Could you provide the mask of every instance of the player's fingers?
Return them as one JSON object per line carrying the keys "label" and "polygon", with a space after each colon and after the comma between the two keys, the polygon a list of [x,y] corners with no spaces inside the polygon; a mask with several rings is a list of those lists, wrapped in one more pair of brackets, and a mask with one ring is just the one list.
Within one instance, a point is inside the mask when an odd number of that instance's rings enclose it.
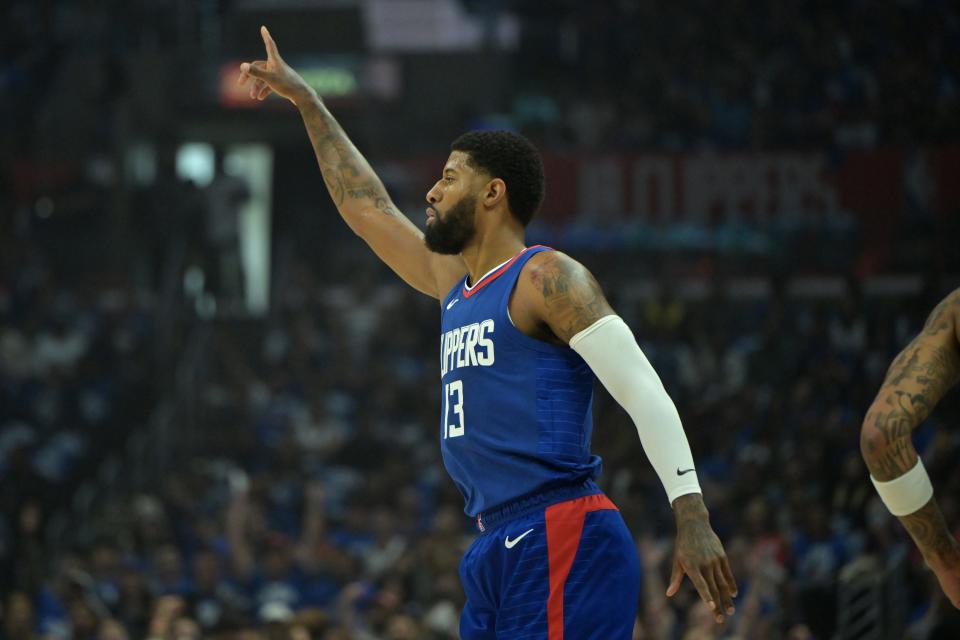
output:
{"label": "player's fingers", "polygon": [[697,568],[687,569],[687,574],[701,598],[708,606],[712,611],[716,611],[716,597],[711,594],[710,588],[704,577]]}
{"label": "player's fingers", "polygon": [[276,45],[266,26],[261,26],[261,33],[266,49],[268,57],[268,60],[275,61],[282,60],[279,53]]}
{"label": "player's fingers", "polygon": [[267,80],[273,78],[274,74],[266,68],[266,62],[257,60],[252,63],[241,63],[241,75],[245,74],[251,77]]}
{"label": "player's fingers", "polygon": [[732,589],[727,583],[726,579],[721,568],[718,564],[713,567],[714,580],[717,586],[719,599],[719,610],[728,615],[732,615],[735,611],[732,600]]}
{"label": "player's fingers", "polygon": [[715,619],[718,623],[723,622],[723,614],[722,603],[719,594],[719,590],[715,580],[712,567],[708,565],[704,567],[700,574],[707,590],[708,596],[705,600],[708,606],[713,611]]}
{"label": "player's fingers", "polygon": [[246,84],[251,78],[248,68],[248,63],[242,63],[240,66],[240,73],[237,79],[237,83],[242,86]]}
{"label": "player's fingers", "polygon": [[256,99],[263,87],[267,85],[260,79],[254,81],[249,91],[249,95],[251,99]]}
{"label": "player's fingers", "polygon": [[669,585],[666,591],[666,597],[671,597],[676,594],[679,589],[684,573],[678,560],[674,559]]}
{"label": "player's fingers", "polygon": [[738,594],[738,589],[735,578],[731,569],[728,558],[725,556],[721,558],[721,569],[724,577],[730,590],[731,595],[735,598]]}
{"label": "player's fingers", "polygon": [[258,94],[257,98],[262,101],[273,91],[268,85],[262,88]]}

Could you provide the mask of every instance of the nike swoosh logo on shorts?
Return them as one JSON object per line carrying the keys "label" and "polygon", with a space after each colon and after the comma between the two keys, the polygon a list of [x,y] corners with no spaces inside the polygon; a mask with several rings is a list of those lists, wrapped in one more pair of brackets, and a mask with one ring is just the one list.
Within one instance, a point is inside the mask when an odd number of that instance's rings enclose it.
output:
{"label": "nike swoosh logo on shorts", "polygon": [[504,544],[507,549],[512,549],[517,543],[534,530],[531,528],[512,540],[506,535]]}
{"label": "nike swoosh logo on shorts", "polygon": [[690,472],[695,470],[692,468],[681,471],[678,466],[677,471],[677,476],[681,476],[689,472]]}

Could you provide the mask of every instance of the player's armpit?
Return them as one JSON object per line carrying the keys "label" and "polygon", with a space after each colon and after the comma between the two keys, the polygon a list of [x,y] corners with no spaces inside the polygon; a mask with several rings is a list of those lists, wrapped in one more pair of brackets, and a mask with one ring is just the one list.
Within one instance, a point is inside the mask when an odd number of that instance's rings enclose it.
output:
{"label": "player's armpit", "polygon": [[532,293],[532,307],[539,319],[564,343],[568,343],[573,336],[595,323],[599,319],[614,313],[595,278],[581,263],[558,251],[545,251],[533,257],[525,271]]}

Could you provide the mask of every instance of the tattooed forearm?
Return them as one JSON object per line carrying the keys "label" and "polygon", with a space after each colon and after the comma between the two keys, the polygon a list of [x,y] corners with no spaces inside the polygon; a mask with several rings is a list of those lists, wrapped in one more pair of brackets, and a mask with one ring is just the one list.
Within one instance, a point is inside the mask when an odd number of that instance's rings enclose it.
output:
{"label": "tattooed forearm", "polygon": [[886,381],[866,417],[861,434],[863,456],[872,474],[879,480],[889,480],[903,474],[915,465],[917,457],[911,441],[911,432],[923,422],[946,391],[955,384],[960,373],[960,352],[955,348],[914,341],[897,359],[891,367]]}
{"label": "tattooed forearm", "polygon": [[955,324],[951,321],[957,312],[957,307],[960,307],[960,289],[953,292],[949,295],[936,306],[929,316],[924,326],[922,335],[936,335],[942,332],[950,330]]}
{"label": "tattooed forearm", "polygon": [[401,216],[400,212],[397,210],[389,199],[385,197],[377,197],[375,201],[375,208],[386,215],[393,216]]}
{"label": "tattooed forearm", "polygon": [[954,545],[952,536],[934,497],[924,507],[912,514],[899,518],[906,528],[922,552],[925,557],[942,556],[952,551]]}
{"label": "tattooed forearm", "polygon": [[566,342],[579,332],[593,324],[597,320],[614,312],[606,300],[598,283],[589,271],[576,261],[558,252],[549,252],[544,254],[544,259],[530,270],[531,283],[543,297],[546,313],[545,319],[557,337]]}
{"label": "tattooed forearm", "polygon": [[[864,421],[861,432],[861,451],[872,476],[880,482],[891,481],[903,475],[917,464],[918,456],[912,441],[912,433],[929,415],[946,392],[960,380],[960,343],[957,336],[957,319],[960,315],[960,291],[955,291],[938,305],[929,316],[921,333],[898,355],[889,368],[885,380]],[[936,557],[953,549],[952,538],[934,498],[928,504],[914,513],[900,518],[926,558]]]}
{"label": "tattooed forearm", "polygon": [[375,204],[374,208],[391,215],[396,214],[385,188],[366,160],[353,144],[332,115],[320,100],[306,102],[299,108],[314,150],[325,183],[335,204],[346,219]]}

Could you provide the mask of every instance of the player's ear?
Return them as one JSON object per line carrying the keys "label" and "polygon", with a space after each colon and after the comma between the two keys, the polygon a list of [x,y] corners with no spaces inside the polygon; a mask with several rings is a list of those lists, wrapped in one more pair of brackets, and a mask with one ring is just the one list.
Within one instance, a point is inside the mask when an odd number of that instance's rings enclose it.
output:
{"label": "player's ear", "polygon": [[506,186],[504,181],[500,178],[492,178],[485,186],[483,193],[483,199],[484,203],[487,207],[491,208],[502,202],[506,202]]}

